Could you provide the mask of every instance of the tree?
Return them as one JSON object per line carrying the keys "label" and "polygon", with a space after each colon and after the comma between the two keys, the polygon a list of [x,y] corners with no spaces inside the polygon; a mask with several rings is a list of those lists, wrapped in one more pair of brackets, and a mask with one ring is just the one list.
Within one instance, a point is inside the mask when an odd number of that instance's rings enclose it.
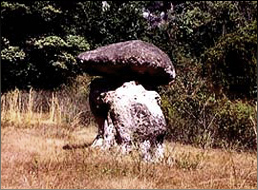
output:
{"label": "tree", "polygon": [[105,7],[102,1],[90,2],[91,1],[80,2],[46,1],[22,2],[1,2],[2,45],[1,50],[2,77],[3,84],[2,91],[16,87],[23,88],[54,88],[65,82],[68,78],[79,74],[75,58],[81,52],[111,43],[135,39],[143,38],[146,27],[142,13],[143,2],[107,1]]}
{"label": "tree", "polygon": [[257,27],[254,26],[257,22],[257,2],[249,1],[238,2],[236,1],[201,1],[195,2],[188,1],[184,2],[178,2],[174,4],[173,9],[168,9],[168,19],[158,27],[152,28],[148,31],[148,35],[151,42],[162,48],[167,53],[168,53],[176,66],[178,75],[184,75],[186,70],[191,67],[190,64],[203,67],[202,77],[214,76],[205,82],[209,83],[213,85],[214,91],[219,81],[223,92],[231,98],[244,98],[242,97],[254,98],[257,92],[256,81],[256,61],[257,59],[255,55],[257,51]]}
{"label": "tree", "polygon": [[89,50],[89,45],[86,39],[79,35],[72,35],[70,29],[64,24],[68,24],[65,15],[69,13],[61,9],[61,7],[53,1],[49,2],[34,1],[36,2],[1,2],[1,11],[2,39],[1,50],[2,82],[2,92],[15,87],[22,88],[28,88],[32,87],[37,88],[53,88],[65,82],[67,78],[72,76],[76,73],[73,67],[76,63],[75,57],[79,52]]}
{"label": "tree", "polygon": [[245,27],[238,30],[236,32],[230,33],[220,37],[215,46],[207,50],[205,57],[205,64],[207,73],[211,78],[213,85],[217,88],[223,88],[223,91],[231,98],[256,98],[257,92],[257,26],[257,21],[255,20],[250,24]]}

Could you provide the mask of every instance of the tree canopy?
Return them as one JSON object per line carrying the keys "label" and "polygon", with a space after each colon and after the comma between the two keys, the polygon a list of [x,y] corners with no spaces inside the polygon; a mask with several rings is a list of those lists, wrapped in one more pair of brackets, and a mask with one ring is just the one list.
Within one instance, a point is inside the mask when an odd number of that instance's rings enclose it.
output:
{"label": "tree canopy", "polygon": [[183,76],[187,72],[195,72],[191,68],[197,65],[201,69],[200,76],[215,89],[219,88],[228,96],[232,98],[256,98],[257,88],[256,80],[257,76],[257,1],[251,1],[119,1],[1,1],[1,47],[2,91],[14,88],[54,88],[66,82],[70,78],[80,74],[75,58],[79,53],[112,43],[129,40],[139,39],[153,43],[167,53],[175,66],[179,75]]}

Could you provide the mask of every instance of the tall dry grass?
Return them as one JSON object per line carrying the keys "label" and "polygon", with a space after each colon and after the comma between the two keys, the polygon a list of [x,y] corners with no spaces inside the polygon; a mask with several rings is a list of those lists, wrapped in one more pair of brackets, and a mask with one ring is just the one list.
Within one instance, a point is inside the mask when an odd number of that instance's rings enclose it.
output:
{"label": "tall dry grass", "polygon": [[16,89],[1,95],[1,122],[6,123],[4,122],[11,123],[17,125],[25,125],[27,126],[33,124],[54,124],[58,125],[67,124],[75,125],[78,124],[82,124],[86,125],[90,123],[93,119],[89,107],[87,93],[81,94],[77,92],[69,92],[69,89],[64,89],[61,91],[52,92],[50,91],[36,91],[32,89],[27,92]]}
{"label": "tall dry grass", "polygon": [[128,155],[122,155],[116,149],[105,152],[95,149],[81,147],[64,151],[63,146],[67,144],[72,145],[81,145],[92,142],[97,132],[97,128],[93,122],[90,114],[87,115],[89,108],[87,104],[87,95],[77,94],[77,92],[71,95],[69,91],[49,92],[31,90],[27,92],[16,90],[1,96],[1,189],[20,188],[33,189],[37,188],[50,189],[77,189],[97,188],[114,189],[119,188],[172,189],[201,188],[216,189],[220,188],[229,189],[247,188],[252,189],[257,189],[257,155],[253,153],[240,152],[218,149],[202,149],[176,143],[166,142],[165,158],[159,163],[144,163],[139,154],[135,151]]}
{"label": "tall dry grass", "polygon": [[[1,98],[1,122],[8,122],[13,123],[17,125],[26,124],[31,125],[29,124],[42,123],[53,123],[60,124],[61,116],[61,112],[60,107],[53,92],[51,99],[46,103],[50,103],[49,110],[48,112],[43,111],[43,106],[40,106],[40,108],[35,110],[35,92],[31,89],[28,93],[20,91],[17,89],[15,90],[2,95]],[[26,95],[26,97],[23,96]]]}

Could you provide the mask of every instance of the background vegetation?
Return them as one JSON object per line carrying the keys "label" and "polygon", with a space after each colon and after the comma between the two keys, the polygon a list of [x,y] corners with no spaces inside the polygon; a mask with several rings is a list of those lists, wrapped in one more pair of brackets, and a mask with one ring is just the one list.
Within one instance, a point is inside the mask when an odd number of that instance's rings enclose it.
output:
{"label": "background vegetation", "polygon": [[[84,75],[77,66],[76,57],[79,53],[111,43],[135,39],[140,39],[153,43],[169,55],[176,69],[177,75],[175,83],[171,86],[160,87],[159,92],[163,98],[163,109],[166,116],[169,128],[167,139],[197,145],[203,147],[223,147],[246,150],[256,150],[257,144],[257,113],[256,109],[257,83],[257,1],[173,1],[169,2],[161,1],[90,1],[19,1],[15,2],[7,1],[1,1],[1,104],[16,87],[22,104],[28,90],[32,88],[36,91],[41,102],[34,112],[51,112],[50,99],[54,95],[57,101],[63,101],[63,108],[66,107],[66,113],[60,118],[69,124],[73,122],[73,118],[79,118],[82,122],[91,118],[86,100],[91,77]],[[6,101],[6,106],[10,108],[12,103]],[[18,114],[23,109],[18,109]]]}

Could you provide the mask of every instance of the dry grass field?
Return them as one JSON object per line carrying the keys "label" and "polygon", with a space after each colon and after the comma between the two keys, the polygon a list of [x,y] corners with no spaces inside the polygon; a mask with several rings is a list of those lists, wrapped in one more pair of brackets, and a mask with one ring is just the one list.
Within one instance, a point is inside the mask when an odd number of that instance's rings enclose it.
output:
{"label": "dry grass field", "polygon": [[[257,189],[257,153],[237,152],[232,150],[214,149],[202,149],[187,145],[177,144],[179,143],[166,142],[165,158],[159,163],[144,163],[136,151],[128,155],[122,155],[115,150],[105,152],[87,147],[82,146],[92,141],[98,131],[94,123],[86,127],[75,121],[69,124],[62,120],[62,114],[59,109],[53,108],[48,112],[35,112],[31,109],[33,102],[33,98],[29,96],[26,110],[22,110],[14,94],[8,96],[1,96],[2,109],[1,110],[1,189],[35,189],[39,188],[48,189],[96,189],[117,189],[115,188],[138,189],[142,188],[147,189],[185,189],[189,188],[206,189],[216,189],[220,188],[227,189]],[[72,145],[82,145],[81,147],[68,150],[62,149],[65,144]]]}

